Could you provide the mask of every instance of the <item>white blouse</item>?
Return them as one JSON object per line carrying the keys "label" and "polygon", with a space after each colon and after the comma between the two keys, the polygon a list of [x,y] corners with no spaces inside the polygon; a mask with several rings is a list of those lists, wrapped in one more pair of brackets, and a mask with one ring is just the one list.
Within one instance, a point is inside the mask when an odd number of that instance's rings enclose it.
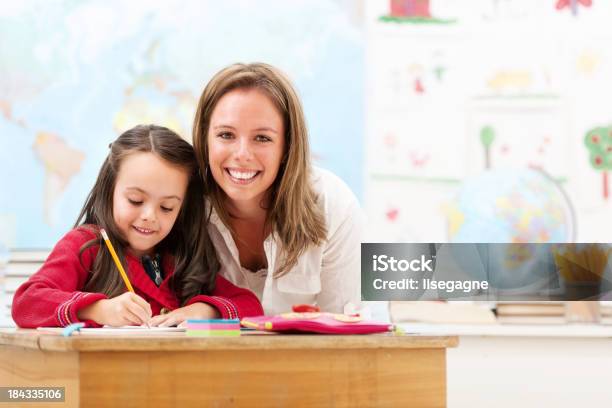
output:
{"label": "white blouse", "polygon": [[327,239],[318,247],[311,246],[300,256],[296,265],[280,278],[274,279],[268,271],[274,271],[281,262],[278,237],[273,232],[263,242],[268,268],[253,272],[241,266],[237,247],[229,230],[220,219],[213,209],[208,229],[221,265],[220,274],[238,286],[249,288],[261,301],[266,314],[277,314],[291,311],[292,304],[316,304],[323,311],[339,313],[351,313],[360,307],[360,249],[364,224],[364,217],[356,197],[342,180],[328,171],[314,167],[312,173],[312,183],[318,198],[317,204],[322,208],[327,229]]}

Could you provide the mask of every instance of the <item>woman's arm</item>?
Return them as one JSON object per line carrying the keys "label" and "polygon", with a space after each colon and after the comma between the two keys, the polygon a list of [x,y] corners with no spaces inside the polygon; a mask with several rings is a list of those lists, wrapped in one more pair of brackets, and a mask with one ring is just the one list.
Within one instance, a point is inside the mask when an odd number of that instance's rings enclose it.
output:
{"label": "woman's arm", "polygon": [[360,253],[364,224],[364,216],[357,202],[353,201],[344,214],[336,229],[328,232],[328,240],[325,245],[321,267],[321,291],[316,297],[317,304],[322,311],[338,313],[343,313],[347,305],[352,304],[352,309],[359,309],[361,296],[361,275],[360,271],[361,265]]}
{"label": "woman's arm", "polygon": [[249,316],[257,316],[263,314],[263,309],[260,302],[253,292],[247,289],[238,287],[219,275],[216,277],[216,284],[214,292],[210,296],[204,295],[198,295],[191,299],[187,304],[188,305],[198,302],[202,302],[216,309],[219,313],[221,318],[228,319],[241,318]]}

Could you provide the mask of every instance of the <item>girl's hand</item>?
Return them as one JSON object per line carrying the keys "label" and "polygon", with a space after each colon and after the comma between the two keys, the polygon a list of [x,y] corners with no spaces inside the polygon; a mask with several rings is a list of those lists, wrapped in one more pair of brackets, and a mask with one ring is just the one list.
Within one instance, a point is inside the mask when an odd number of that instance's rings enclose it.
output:
{"label": "girl's hand", "polygon": [[221,316],[217,309],[205,303],[198,302],[187,306],[176,309],[166,314],[156,316],[148,321],[149,326],[168,327],[176,325],[182,326],[185,320],[190,319],[219,319]]}
{"label": "girl's hand", "polygon": [[112,299],[104,299],[97,301],[86,307],[78,311],[77,314],[80,320],[93,320],[99,324],[113,326],[136,325],[143,325],[152,317],[152,311],[150,305],[141,297],[131,292],[127,292]]}

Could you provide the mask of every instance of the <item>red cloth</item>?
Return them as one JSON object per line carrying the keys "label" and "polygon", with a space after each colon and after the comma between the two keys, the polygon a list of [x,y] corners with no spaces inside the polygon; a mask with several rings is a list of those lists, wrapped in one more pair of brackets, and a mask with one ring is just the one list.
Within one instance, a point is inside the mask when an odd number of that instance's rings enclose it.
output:
{"label": "red cloth", "polygon": [[[107,298],[105,294],[81,292],[100,246],[95,245],[87,249],[79,260],[79,252],[82,245],[95,237],[93,233],[82,228],[78,228],[69,232],[58,242],[40,270],[17,289],[12,304],[12,317],[18,326],[30,328],[46,326],[65,326],[79,321],[76,312],[98,300]],[[165,275],[162,283],[158,288],[147,274],[138,258],[128,253],[126,257],[128,275],[136,293],[143,298],[151,305],[153,316],[158,315],[162,308],[173,310],[179,307],[179,301],[169,287],[169,278],[174,272],[173,257],[165,256],[162,260],[162,265]],[[187,305],[197,302],[207,303],[218,310],[222,318],[238,318],[261,315],[263,311],[261,304],[255,295],[247,289],[237,287],[221,276],[217,276],[215,291],[210,295],[197,295],[190,300]],[[85,321],[87,326],[98,327],[97,322]]]}

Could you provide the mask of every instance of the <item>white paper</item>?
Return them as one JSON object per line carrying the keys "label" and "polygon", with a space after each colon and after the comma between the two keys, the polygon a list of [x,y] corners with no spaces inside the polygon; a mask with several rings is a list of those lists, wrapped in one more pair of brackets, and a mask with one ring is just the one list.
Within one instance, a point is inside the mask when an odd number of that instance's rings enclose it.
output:
{"label": "white paper", "polygon": [[[125,326],[117,327],[105,326],[101,328],[82,328],[72,333],[72,335],[80,335],[78,334],[87,335],[149,335],[163,333],[181,333],[186,331],[186,329],[181,327],[157,327],[135,326]],[[56,334],[62,334],[64,329],[63,327],[40,327],[36,330]]]}

